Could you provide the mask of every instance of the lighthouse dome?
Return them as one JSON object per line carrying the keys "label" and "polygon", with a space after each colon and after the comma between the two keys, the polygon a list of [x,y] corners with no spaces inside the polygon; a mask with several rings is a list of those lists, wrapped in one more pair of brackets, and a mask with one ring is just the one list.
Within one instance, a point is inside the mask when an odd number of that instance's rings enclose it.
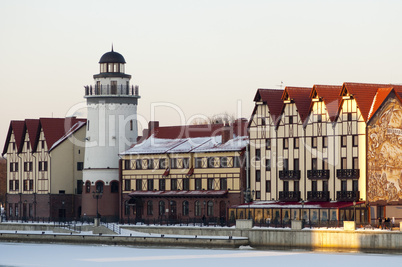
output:
{"label": "lighthouse dome", "polygon": [[99,63],[121,63],[125,64],[126,62],[123,56],[119,53],[113,51],[113,48],[112,51],[106,53],[101,56]]}

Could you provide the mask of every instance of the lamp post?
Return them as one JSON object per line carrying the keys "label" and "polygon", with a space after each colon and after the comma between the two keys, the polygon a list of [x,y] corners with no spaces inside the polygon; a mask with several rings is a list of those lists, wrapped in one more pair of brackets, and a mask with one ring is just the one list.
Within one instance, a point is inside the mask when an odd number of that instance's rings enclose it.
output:
{"label": "lamp post", "polygon": [[244,200],[246,204],[247,202],[248,206],[248,219],[252,219],[250,217],[250,202],[254,201],[253,200],[253,196],[255,192],[256,191],[249,189],[251,188],[247,188],[243,193],[244,193]]}
{"label": "lamp post", "polygon": [[102,194],[103,194],[100,190],[96,189],[98,190],[92,192],[93,194],[93,198],[96,199],[96,218],[99,219],[100,215],[99,217],[98,206],[98,200],[102,198]]}

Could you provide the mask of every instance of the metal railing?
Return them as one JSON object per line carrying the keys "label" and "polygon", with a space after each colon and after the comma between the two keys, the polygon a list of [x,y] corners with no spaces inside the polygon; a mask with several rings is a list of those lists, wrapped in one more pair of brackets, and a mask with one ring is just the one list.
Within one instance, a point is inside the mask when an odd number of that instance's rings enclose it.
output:
{"label": "metal railing", "polygon": [[360,192],[358,191],[337,191],[337,200],[340,201],[358,201],[360,197]]}
{"label": "metal railing", "polygon": [[139,88],[138,86],[122,85],[111,85],[107,84],[109,85],[102,85],[96,86],[98,85],[92,86],[93,85],[88,86],[84,86],[85,90],[85,94],[86,96],[107,95],[113,95],[120,96],[118,95],[131,96],[139,96]]}
{"label": "metal railing", "polygon": [[329,179],[329,170],[308,170],[307,173],[307,178],[310,179]]}
{"label": "metal railing", "polygon": [[279,194],[279,199],[282,201],[300,201],[301,197],[301,192],[299,191],[280,191]]}
{"label": "metal railing", "polygon": [[307,200],[310,201],[329,201],[329,191],[308,191],[307,194]]}
{"label": "metal railing", "polygon": [[301,176],[301,171],[299,170],[282,170],[284,171],[279,171],[279,178],[282,180],[299,180]]}
{"label": "metal railing", "polygon": [[342,179],[357,179],[361,176],[360,175],[359,169],[337,169],[336,176],[337,174],[337,178]]}

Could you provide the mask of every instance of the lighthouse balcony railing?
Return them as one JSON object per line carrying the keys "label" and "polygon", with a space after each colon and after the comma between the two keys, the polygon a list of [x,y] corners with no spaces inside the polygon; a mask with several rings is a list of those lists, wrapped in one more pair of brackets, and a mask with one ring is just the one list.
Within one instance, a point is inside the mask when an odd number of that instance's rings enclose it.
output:
{"label": "lighthouse balcony railing", "polygon": [[85,95],[87,96],[108,95],[117,95],[115,96],[123,95],[128,96],[126,95],[135,96],[139,96],[139,88],[138,86],[128,85],[97,85],[93,86],[92,85],[88,86],[84,86],[85,90]]}

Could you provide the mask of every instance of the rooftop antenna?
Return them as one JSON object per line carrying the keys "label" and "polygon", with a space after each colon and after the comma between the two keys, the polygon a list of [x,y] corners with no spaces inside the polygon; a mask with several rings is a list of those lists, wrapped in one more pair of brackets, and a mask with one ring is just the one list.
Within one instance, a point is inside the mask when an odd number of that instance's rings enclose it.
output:
{"label": "rooftop antenna", "polygon": [[112,47],[111,51],[114,52],[113,49],[113,44],[112,42]]}

